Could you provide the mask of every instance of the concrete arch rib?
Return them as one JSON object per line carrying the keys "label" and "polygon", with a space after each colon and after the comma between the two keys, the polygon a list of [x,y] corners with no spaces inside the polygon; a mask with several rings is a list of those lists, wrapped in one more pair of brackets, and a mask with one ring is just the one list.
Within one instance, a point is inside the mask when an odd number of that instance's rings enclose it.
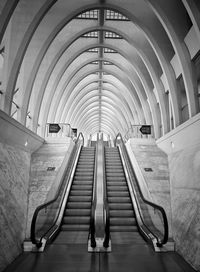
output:
{"label": "concrete arch rib", "polygon": [[[69,120],[70,116],[72,116],[73,112],[77,111],[76,110],[76,108],[80,108],[82,104],[94,97],[99,98],[99,94],[98,90],[92,91],[92,89],[86,89],[85,92],[80,92],[76,95],[74,100],[68,108],[66,104],[66,106],[68,109],[68,116],[65,116],[64,111],[63,113],[63,117],[62,115],[61,120]],[[106,99],[106,98],[110,100],[111,105],[119,105],[119,108],[123,110],[122,111],[125,117],[125,121],[126,119],[128,123],[131,123],[130,115],[127,112],[126,104],[125,106],[119,98],[118,98],[116,94],[114,95],[110,95],[110,93],[104,94],[103,90],[101,96],[102,98],[100,99]]]}
{"label": "concrete arch rib", "polygon": [[[197,106],[197,102],[195,98],[196,95],[195,90],[198,88],[195,84],[194,76],[194,72],[192,67],[191,64],[189,52],[186,49],[184,43],[184,37],[180,37],[182,36],[179,25],[181,24],[177,15],[177,13],[174,17],[174,13],[168,11],[164,3],[156,3],[151,0],[149,0],[150,3],[152,8],[162,24],[165,29],[172,44],[179,62],[183,78],[186,91],[187,98],[189,111],[189,116],[191,117],[195,115],[199,110]],[[171,21],[173,21],[173,26],[171,22]],[[180,8],[179,6],[179,10],[180,12]]]}
{"label": "concrete arch rib", "polygon": [[[104,108],[104,112],[102,116],[106,116],[111,122],[112,126],[113,127],[117,129],[117,128],[121,130],[123,129],[122,123],[120,119],[118,117],[118,113],[113,112],[113,110],[109,108],[109,106],[105,107]],[[77,120],[72,124],[75,124],[81,126],[87,121],[95,115],[99,117],[99,108],[98,106],[90,109],[86,109],[83,113],[83,114],[79,116]]]}
{"label": "concrete arch rib", "polygon": [[[28,27],[26,32],[20,45],[16,56],[10,73],[6,90],[6,98],[11,97],[12,99],[14,89],[16,82],[18,73],[28,46],[35,31],[45,15],[49,10],[57,1],[58,0],[50,0],[45,2],[45,3],[36,14],[34,18]],[[9,114],[10,114],[11,107],[11,103],[10,99],[5,98],[4,105],[4,111]]]}
{"label": "concrete arch rib", "polygon": [[[64,86],[62,90],[63,91],[59,91],[59,96],[57,98],[57,102],[55,102],[56,105],[51,107],[53,110],[53,108],[57,108],[58,106],[58,102],[59,102],[61,98],[62,92],[64,92]],[[49,115],[54,116],[55,116],[55,112],[52,112],[53,113]],[[88,48],[90,47],[86,47],[86,48],[83,49],[85,50],[90,49]],[[76,56],[80,55],[79,54],[79,52],[78,52]],[[99,45],[97,44],[96,44],[97,46]],[[55,83],[58,84],[58,83],[59,82]],[[52,119],[52,117],[49,118]],[[75,56],[74,58],[76,58]],[[69,80],[68,81],[69,83]],[[67,86],[67,83],[66,84]],[[48,108],[48,105],[47,106]]]}
{"label": "concrete arch rib", "polygon": [[[80,126],[80,131],[88,131],[88,127],[93,127],[95,126],[99,127],[98,121],[99,123],[99,118],[98,116],[94,116],[92,117],[82,126]],[[102,119],[102,124],[107,125],[107,126],[110,132],[111,130],[114,136],[119,131],[118,127],[114,127],[110,119],[105,116]]]}
{"label": "concrete arch rib", "polygon": [[[88,114],[86,123],[86,125],[84,120],[80,120],[81,124],[79,124],[79,126],[80,130],[84,132],[87,131],[87,130],[90,125],[91,128],[91,124],[92,122],[93,126],[98,126],[98,132],[100,127],[99,125],[99,121],[98,110],[92,109]],[[116,134],[120,129],[120,127],[116,122],[113,126],[113,121],[110,117],[109,114],[105,114],[102,118],[102,122],[106,123],[110,131],[113,131],[113,134]],[[90,131],[87,132],[90,133]],[[75,125],[76,127],[76,124]]]}
{"label": "concrete arch rib", "polygon": [[0,18],[0,44],[1,44],[4,34],[5,31],[12,15],[19,1],[20,0],[13,0],[9,1],[6,1],[6,2],[2,9]]}
{"label": "concrete arch rib", "polygon": [[[154,124],[156,128],[156,126],[159,127],[159,124],[156,123],[159,123],[155,121],[156,118],[156,114],[154,114]],[[63,87],[63,91],[59,92],[60,94],[60,95],[64,92],[64,88]],[[148,112],[146,115],[146,118],[148,118],[149,114]],[[151,105],[152,110],[154,110],[154,109],[153,105]],[[35,120],[34,124],[35,122],[35,126],[37,122],[36,121],[35,119],[37,118],[33,119]],[[57,98],[57,102],[59,100],[60,102],[60,98],[58,100]],[[152,103],[150,100],[150,104],[153,104]],[[100,46],[98,44],[95,46]],[[148,108],[148,105],[145,106]],[[144,107],[143,105],[143,109],[144,111]],[[86,50],[85,47],[84,50]],[[76,54],[79,55],[79,54],[80,53]],[[140,93],[140,91],[137,92]],[[57,108],[57,106],[54,107]],[[38,110],[35,111],[38,112]],[[55,113],[52,114],[55,115]],[[39,103],[38,104],[39,106]]]}
{"label": "concrete arch rib", "polygon": [[[75,82],[73,85],[72,82],[70,82],[71,86],[71,88],[70,86],[71,91],[67,92],[70,93],[67,97],[69,97],[69,96],[72,92],[72,89],[74,91],[77,86],[77,83],[80,83],[78,84],[82,83],[82,80],[85,79],[86,79],[86,78],[89,74],[90,72],[86,73],[88,74],[83,74],[80,78],[78,75],[78,82]],[[64,109],[65,104],[66,106],[67,98],[62,97],[63,108],[60,110],[59,108],[59,112],[63,112],[64,110]],[[91,69],[91,72],[94,72],[98,71],[98,69],[94,70],[95,69]],[[124,88],[122,84],[122,83],[119,82],[122,87]],[[55,111],[53,115],[55,116]],[[65,93],[66,96],[68,94],[66,93]],[[136,103],[135,99],[134,102]],[[139,109],[139,104],[138,107]],[[58,110],[58,105],[57,108]],[[60,119],[59,117],[58,120]],[[62,92],[64,93],[64,91]],[[123,80],[122,81],[123,83]]]}
{"label": "concrete arch rib", "polygon": [[41,93],[43,92],[38,92]]}
{"label": "concrete arch rib", "polygon": [[190,0],[182,0],[183,3],[189,15],[195,29],[196,34],[198,38],[200,44],[200,11],[196,3],[194,2],[196,1]]}
{"label": "concrete arch rib", "polygon": [[103,109],[107,112],[109,109],[110,115],[111,117],[116,116],[118,121],[120,124],[122,128],[124,123],[124,126],[128,126],[128,124],[123,114],[123,113],[119,107],[115,105],[112,105],[104,101],[103,101],[100,109],[99,101],[95,99],[89,99],[91,100],[81,106],[81,108],[75,109],[73,115],[69,121],[70,124],[73,124],[79,122],[79,121],[82,116],[84,117],[87,112],[90,111],[93,107],[97,106],[99,110],[99,112],[101,112],[101,108],[103,113]]}

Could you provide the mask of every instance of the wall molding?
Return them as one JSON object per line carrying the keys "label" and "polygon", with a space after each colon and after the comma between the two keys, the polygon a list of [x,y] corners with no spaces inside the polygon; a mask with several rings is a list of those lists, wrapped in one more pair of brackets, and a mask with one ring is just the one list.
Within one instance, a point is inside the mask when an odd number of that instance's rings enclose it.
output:
{"label": "wall molding", "polygon": [[44,142],[44,139],[39,136],[35,133],[25,127],[20,123],[14,119],[4,112],[0,110],[0,142],[3,143],[14,146],[28,152],[33,152],[39,148]]}

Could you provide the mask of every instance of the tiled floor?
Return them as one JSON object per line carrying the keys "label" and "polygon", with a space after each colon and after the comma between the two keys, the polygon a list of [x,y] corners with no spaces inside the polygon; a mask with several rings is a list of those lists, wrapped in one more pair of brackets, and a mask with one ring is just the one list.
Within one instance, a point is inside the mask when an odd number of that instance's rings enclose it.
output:
{"label": "tiled floor", "polygon": [[82,244],[66,245],[52,245],[49,246],[44,253],[24,253],[13,262],[4,272],[84,272],[195,272],[178,254],[172,252],[166,253],[156,253],[146,244],[142,245],[138,244],[134,245],[112,245],[112,253],[87,253],[87,246]]}

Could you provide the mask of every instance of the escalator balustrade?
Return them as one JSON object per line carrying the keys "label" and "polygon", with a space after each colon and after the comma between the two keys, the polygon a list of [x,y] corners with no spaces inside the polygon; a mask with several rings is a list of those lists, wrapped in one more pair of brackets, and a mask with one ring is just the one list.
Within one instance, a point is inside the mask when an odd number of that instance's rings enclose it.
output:
{"label": "escalator balustrade", "polygon": [[92,196],[93,190],[94,174],[95,154],[95,147],[82,147],[72,184],[65,210],[59,234],[54,241],[54,243],[77,243],[81,244],[83,243],[87,243],[90,225],[91,207]]}
{"label": "escalator balustrade", "polygon": [[109,208],[110,224],[110,228],[111,238],[112,244],[128,244],[134,242],[140,243],[144,243],[143,238],[139,235],[137,224],[133,207],[130,195],[120,156],[119,151],[117,147],[105,147],[105,154],[106,184],[108,203]]}

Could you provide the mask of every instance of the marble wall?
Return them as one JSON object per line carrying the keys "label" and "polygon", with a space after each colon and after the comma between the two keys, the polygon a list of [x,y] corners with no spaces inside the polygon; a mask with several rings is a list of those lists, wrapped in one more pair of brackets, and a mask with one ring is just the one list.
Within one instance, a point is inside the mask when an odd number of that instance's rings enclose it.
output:
{"label": "marble wall", "polygon": [[170,180],[171,184],[171,191],[172,213],[172,227],[174,239],[176,243],[176,248],[179,253],[191,264],[199,271],[200,271],[200,200],[200,144],[197,144],[171,154],[169,154]]}
{"label": "marble wall", "polygon": [[169,170],[168,161],[168,157],[161,149],[157,147],[156,142],[152,139],[131,139],[130,144],[132,151],[134,154],[142,173],[151,196],[154,203],[158,204],[164,208],[167,215],[169,227],[169,235],[172,236],[171,225],[171,208],[170,185]]}
{"label": "marble wall", "polygon": [[[30,180],[29,191],[28,216],[27,221],[26,234],[26,238],[29,239],[30,237],[30,228],[33,215],[36,208],[40,205],[49,200],[53,198],[57,189],[59,186],[59,181],[57,180],[57,176],[61,167],[63,161],[66,156],[69,157],[70,155],[72,143],[70,137],[63,143],[51,143],[51,142],[43,144],[36,152],[32,153],[31,160]],[[48,170],[49,167],[54,167],[55,169],[51,171]]]}
{"label": "marble wall", "polygon": [[29,181],[30,159],[30,153],[23,151],[22,150],[7,144],[0,143],[0,241],[1,245],[0,250],[0,272],[22,252],[22,243],[24,239],[25,235],[27,208],[28,187]]}

